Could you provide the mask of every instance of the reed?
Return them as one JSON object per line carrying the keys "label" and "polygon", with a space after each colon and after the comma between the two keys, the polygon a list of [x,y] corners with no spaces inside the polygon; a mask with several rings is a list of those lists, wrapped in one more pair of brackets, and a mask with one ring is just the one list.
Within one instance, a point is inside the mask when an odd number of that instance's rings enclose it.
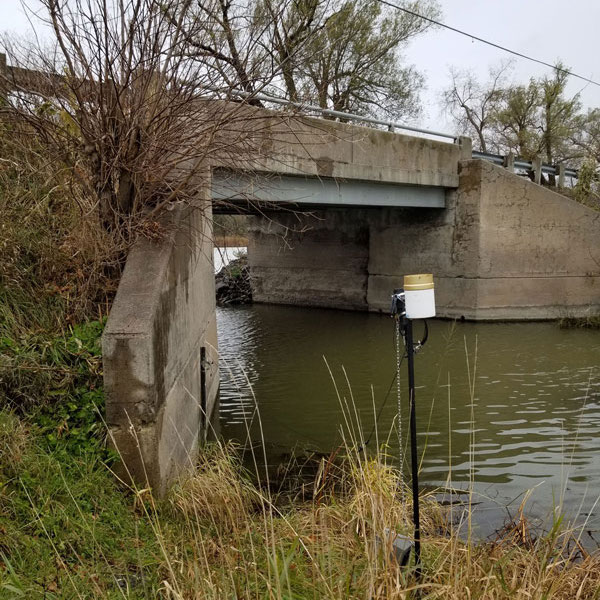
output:
{"label": "reed", "polygon": [[[23,416],[0,410],[0,598],[117,598],[189,600],[246,599],[457,599],[586,599],[600,597],[600,554],[588,552],[581,542],[583,528],[570,527],[557,507],[547,532],[541,532],[527,520],[527,493],[516,515],[493,540],[481,541],[472,533],[473,483],[465,506],[441,506],[436,489],[421,492],[423,578],[417,581],[413,564],[399,565],[391,551],[390,531],[410,537],[412,532],[410,491],[389,453],[387,442],[394,434],[375,436],[381,444],[367,454],[360,415],[354,401],[347,375],[341,385],[333,381],[342,413],[342,445],[329,455],[315,458],[312,479],[298,479],[293,460],[287,470],[288,486],[272,480],[265,468],[266,448],[250,445],[251,461],[242,462],[242,448],[230,442],[207,443],[164,499],[154,498],[148,487],[117,480],[98,444],[89,444],[75,453],[66,438],[49,443],[46,429]],[[469,399],[474,405],[477,357],[477,347],[468,349]],[[247,418],[261,426],[258,407]],[[88,333],[99,336],[99,326]],[[450,471],[445,489],[452,484]]]}
{"label": "reed", "polygon": [[559,326],[563,329],[578,329],[582,328],[593,329],[600,329],[600,315],[592,315],[594,316],[578,317],[564,317],[559,320]]}

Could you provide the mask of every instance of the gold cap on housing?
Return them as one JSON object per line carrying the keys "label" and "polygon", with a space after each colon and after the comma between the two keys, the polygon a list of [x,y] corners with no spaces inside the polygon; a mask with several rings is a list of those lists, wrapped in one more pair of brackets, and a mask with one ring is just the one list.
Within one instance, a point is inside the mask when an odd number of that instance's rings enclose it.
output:
{"label": "gold cap on housing", "polygon": [[431,274],[417,274],[413,275],[404,275],[404,291],[412,291],[432,289],[434,288],[433,275]]}

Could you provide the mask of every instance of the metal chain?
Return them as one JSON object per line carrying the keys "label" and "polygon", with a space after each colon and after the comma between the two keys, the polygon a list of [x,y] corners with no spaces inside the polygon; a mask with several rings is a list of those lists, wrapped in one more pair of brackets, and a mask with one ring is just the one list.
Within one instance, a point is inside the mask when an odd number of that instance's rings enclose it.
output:
{"label": "metal chain", "polygon": [[400,372],[401,364],[401,358],[403,354],[403,349],[400,342],[401,335],[400,326],[400,319],[397,315],[395,319],[396,323],[396,362],[397,370],[396,375],[397,397],[397,428],[398,436],[399,458],[399,484],[402,503],[404,500],[403,469],[404,460],[402,435],[401,396],[401,376]]}

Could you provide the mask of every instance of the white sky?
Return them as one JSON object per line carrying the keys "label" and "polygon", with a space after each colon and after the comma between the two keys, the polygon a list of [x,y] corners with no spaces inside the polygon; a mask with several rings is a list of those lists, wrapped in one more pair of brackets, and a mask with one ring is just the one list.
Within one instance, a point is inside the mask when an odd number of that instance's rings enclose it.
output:
{"label": "white sky", "polygon": [[[442,21],[448,25],[552,64],[559,58],[574,72],[600,83],[600,37],[598,31],[600,20],[600,0],[573,0],[569,3],[562,0],[439,0],[443,11]],[[439,27],[414,40],[406,53],[407,60],[425,74],[428,89],[423,96],[426,114],[422,120],[423,125],[433,128],[448,127],[440,113],[438,102],[440,91],[449,84],[448,70],[450,66],[471,70],[482,80],[486,79],[488,68],[511,55]],[[581,90],[581,99],[585,107],[600,107],[600,87],[572,78],[567,89],[571,95]],[[515,57],[515,66],[512,78],[516,82],[527,82],[531,76],[539,77],[550,72],[546,67]]]}
{"label": "white sky", "polygon": [[[449,25],[553,64],[559,58],[575,72],[600,82],[600,37],[597,30],[600,20],[600,0],[573,0],[569,3],[559,0],[439,0],[443,11],[442,20]],[[452,132],[451,127],[440,113],[438,102],[440,92],[448,83],[448,70],[450,66],[470,69],[482,79],[486,78],[489,66],[511,57],[508,54],[444,29],[435,29],[414,40],[406,52],[406,58],[425,75],[427,88],[423,96],[425,114],[419,123],[423,126]],[[30,31],[30,25],[21,7],[21,0],[0,0],[0,30],[25,35]],[[600,87],[572,78],[568,87],[571,94],[581,91],[581,98],[585,107],[600,107]],[[515,82],[525,82],[532,76],[539,76],[549,72],[547,68],[515,57],[515,67],[512,77]],[[26,0],[29,7],[36,9],[36,0]]]}

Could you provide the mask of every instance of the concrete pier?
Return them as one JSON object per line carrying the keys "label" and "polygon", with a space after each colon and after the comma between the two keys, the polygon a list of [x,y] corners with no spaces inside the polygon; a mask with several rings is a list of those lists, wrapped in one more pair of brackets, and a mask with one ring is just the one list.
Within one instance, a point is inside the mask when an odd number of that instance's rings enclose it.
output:
{"label": "concrete pier", "polygon": [[376,311],[388,311],[390,291],[400,285],[404,273],[431,272],[435,274],[438,314],[443,317],[494,320],[550,319],[568,315],[583,316],[600,312],[600,213],[488,162],[472,160],[460,162],[458,189],[446,191],[446,208],[385,208],[322,210],[305,215],[279,213],[271,217],[251,217],[249,259],[255,301]]}

